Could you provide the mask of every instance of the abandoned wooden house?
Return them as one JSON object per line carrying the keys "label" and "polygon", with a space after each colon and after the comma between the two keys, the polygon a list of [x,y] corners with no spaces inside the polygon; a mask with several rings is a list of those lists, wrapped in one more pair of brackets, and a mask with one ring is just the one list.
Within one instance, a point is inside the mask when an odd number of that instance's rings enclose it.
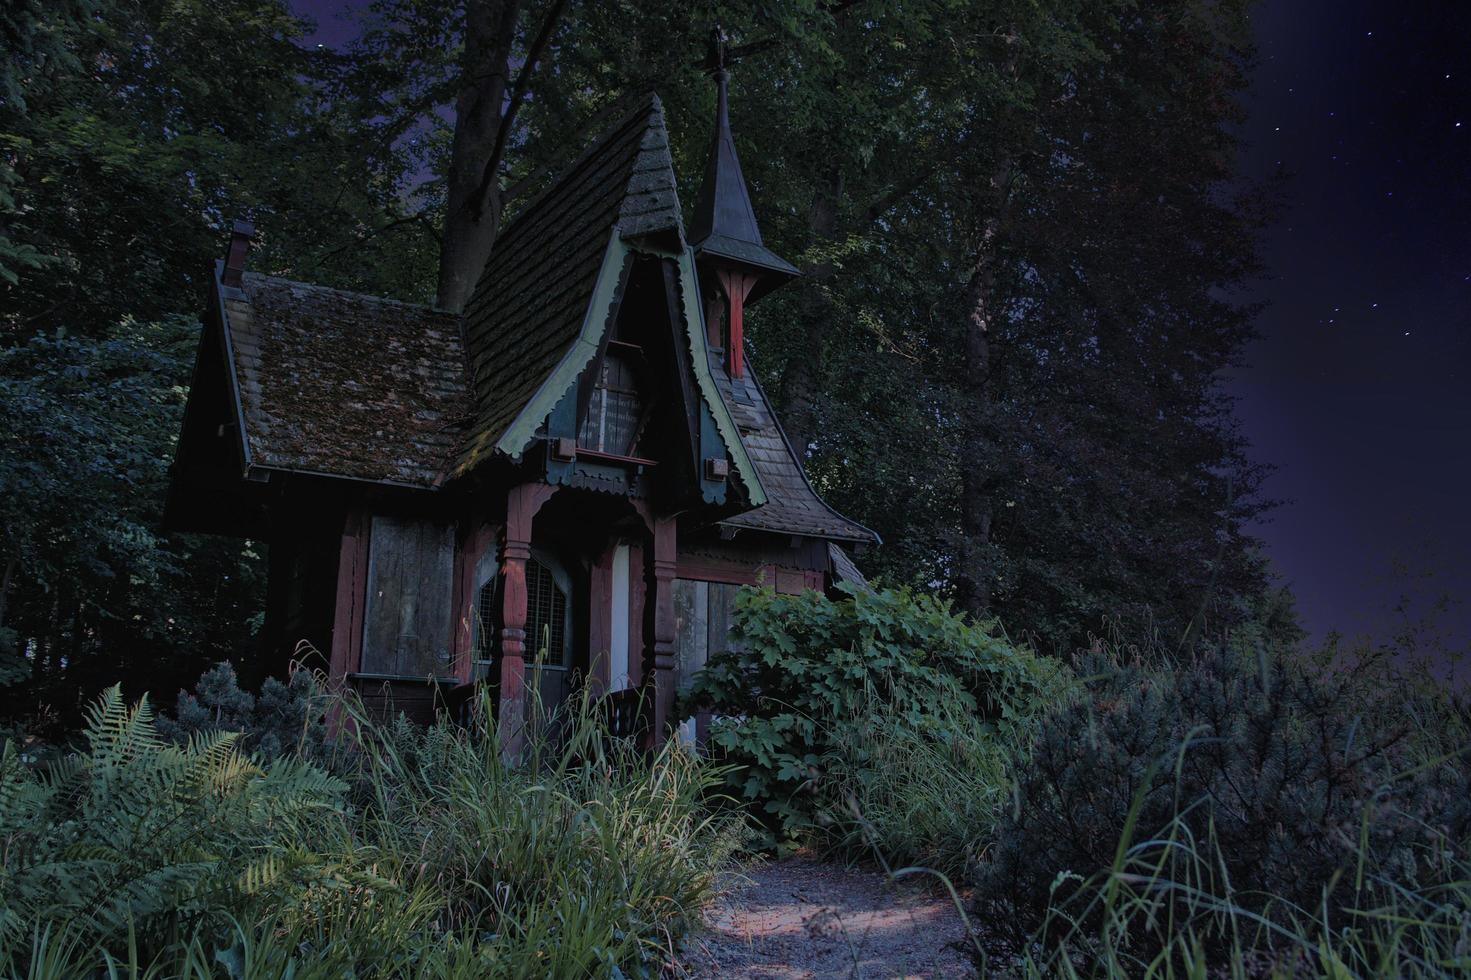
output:
{"label": "abandoned wooden house", "polygon": [[273,277],[246,269],[251,230],[239,225],[216,273],[172,477],[166,520],[175,529],[250,537],[270,545],[264,652],[278,667],[302,638],[329,653],[331,675],[412,714],[428,715],[445,692],[487,682],[503,717],[520,717],[532,679],[551,706],[579,691],[646,706],[642,729],[653,743],[694,726],[671,717],[675,692],[724,642],[734,592],[762,581],[781,591],[822,590],[856,574],[847,550],[875,541],[874,533],[833,511],[815,493],[746,357],[742,309],[798,273],[763,245],[727,121],[725,72],[720,71],[714,139],[690,226],[683,223],[660,101],[653,95],[596,141],[502,231],[463,315]]}

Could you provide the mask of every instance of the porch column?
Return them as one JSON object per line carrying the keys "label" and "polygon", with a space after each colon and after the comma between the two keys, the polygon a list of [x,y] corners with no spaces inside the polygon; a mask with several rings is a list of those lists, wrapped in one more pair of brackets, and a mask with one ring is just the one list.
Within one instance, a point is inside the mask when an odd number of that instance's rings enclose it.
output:
{"label": "porch column", "polygon": [[512,489],[508,495],[503,547],[501,553],[502,594],[503,599],[499,677],[499,715],[498,724],[503,754],[512,759],[519,758],[525,741],[525,675],[524,660],[527,612],[526,564],[530,557],[533,518],[540,507],[551,495],[555,488],[545,484],[524,484]]}
{"label": "porch column", "polygon": [[653,685],[651,737],[654,748],[660,747],[668,736],[675,694],[676,647],[676,619],[674,603],[674,585],[677,563],[676,519],[672,517],[656,517],[653,522],[652,577],[654,611],[653,620],[652,660],[653,674],[650,679]]}

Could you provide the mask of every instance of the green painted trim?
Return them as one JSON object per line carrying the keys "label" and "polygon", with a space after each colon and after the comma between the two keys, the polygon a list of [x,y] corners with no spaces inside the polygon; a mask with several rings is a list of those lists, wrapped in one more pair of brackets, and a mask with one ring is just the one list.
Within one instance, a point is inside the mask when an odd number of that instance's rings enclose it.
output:
{"label": "green painted trim", "polygon": [[519,413],[496,444],[496,449],[507,456],[518,457],[531,445],[542,422],[557,406],[569,387],[575,385],[583,372],[597,355],[609,318],[620,298],[626,259],[631,250],[622,240],[615,228],[612,233],[578,337],[553,371]]}
{"label": "green painted trim", "polygon": [[[496,449],[507,456],[518,457],[530,447],[543,420],[552,414],[597,355],[621,298],[630,253],[635,250],[614,231],[611,236],[577,340],[496,443]],[[735,422],[710,373],[704,320],[700,304],[692,249],[686,248],[676,258],[679,268],[686,337],[692,352],[692,368],[700,391],[721,438],[749,492],[751,507],[758,507],[768,500]]]}
{"label": "green painted trim", "polygon": [[249,302],[244,290],[223,286],[224,260],[216,260],[211,292],[219,324],[222,343],[222,350],[226,365],[228,381],[235,410],[238,440],[237,444],[241,453],[241,473],[246,475],[253,465],[253,454],[250,447],[241,387],[238,376],[230,321],[225,305],[225,289],[229,288],[241,298]]}
{"label": "green painted trim", "polygon": [[722,397],[710,372],[706,330],[695,273],[694,250],[687,247],[678,260],[686,329],[692,352],[692,366],[698,386],[715,422],[718,431],[748,491],[750,506],[754,508],[766,503],[767,497],[728,406]]}

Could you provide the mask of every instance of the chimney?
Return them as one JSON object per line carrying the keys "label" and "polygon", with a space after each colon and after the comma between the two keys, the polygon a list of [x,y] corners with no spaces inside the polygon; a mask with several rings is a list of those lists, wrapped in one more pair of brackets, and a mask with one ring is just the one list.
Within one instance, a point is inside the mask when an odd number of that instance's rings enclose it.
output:
{"label": "chimney", "polygon": [[230,242],[224,268],[222,285],[233,288],[240,288],[247,255],[255,232],[253,224],[237,219],[233,224]]}

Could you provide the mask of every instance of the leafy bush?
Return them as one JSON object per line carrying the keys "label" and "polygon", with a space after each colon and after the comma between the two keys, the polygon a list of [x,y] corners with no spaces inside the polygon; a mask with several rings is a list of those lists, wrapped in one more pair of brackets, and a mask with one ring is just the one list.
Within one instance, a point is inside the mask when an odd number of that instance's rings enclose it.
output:
{"label": "leafy bush", "polygon": [[1290,921],[1317,916],[1341,924],[1350,908],[1366,909],[1365,880],[1418,884],[1428,858],[1465,845],[1466,826],[1448,826],[1466,784],[1465,760],[1426,751],[1407,699],[1385,707],[1385,687],[1354,672],[1317,670],[1288,656],[1268,656],[1224,644],[1192,662],[1159,671],[1095,660],[1081,671],[1092,675],[1085,691],[1042,722],[1028,762],[1016,771],[1017,801],[977,871],[977,908],[983,920],[1011,930],[1016,947],[1040,937],[1045,948],[1072,948],[1058,936],[1086,937],[1093,957],[1127,951],[1141,962],[1163,949],[1195,958],[1243,948],[1243,922],[1268,941]]}
{"label": "leafy bush", "polygon": [[[981,627],[968,624],[937,599],[905,589],[869,593],[852,589],[844,600],[832,601],[818,594],[782,595],[766,590],[744,590],[736,600],[733,649],[714,654],[694,680],[682,710],[708,710],[716,716],[710,737],[713,750],[731,765],[732,794],[754,802],[774,844],[835,823],[850,825],[851,789],[863,785],[862,743],[854,744],[849,733],[865,728],[876,711],[908,740],[938,744],[952,738],[942,719],[974,718],[980,727],[966,727],[964,738],[1008,737],[1031,722],[1035,706],[1048,698],[1058,676],[1056,668]],[[878,796],[900,796],[869,783]]]}

